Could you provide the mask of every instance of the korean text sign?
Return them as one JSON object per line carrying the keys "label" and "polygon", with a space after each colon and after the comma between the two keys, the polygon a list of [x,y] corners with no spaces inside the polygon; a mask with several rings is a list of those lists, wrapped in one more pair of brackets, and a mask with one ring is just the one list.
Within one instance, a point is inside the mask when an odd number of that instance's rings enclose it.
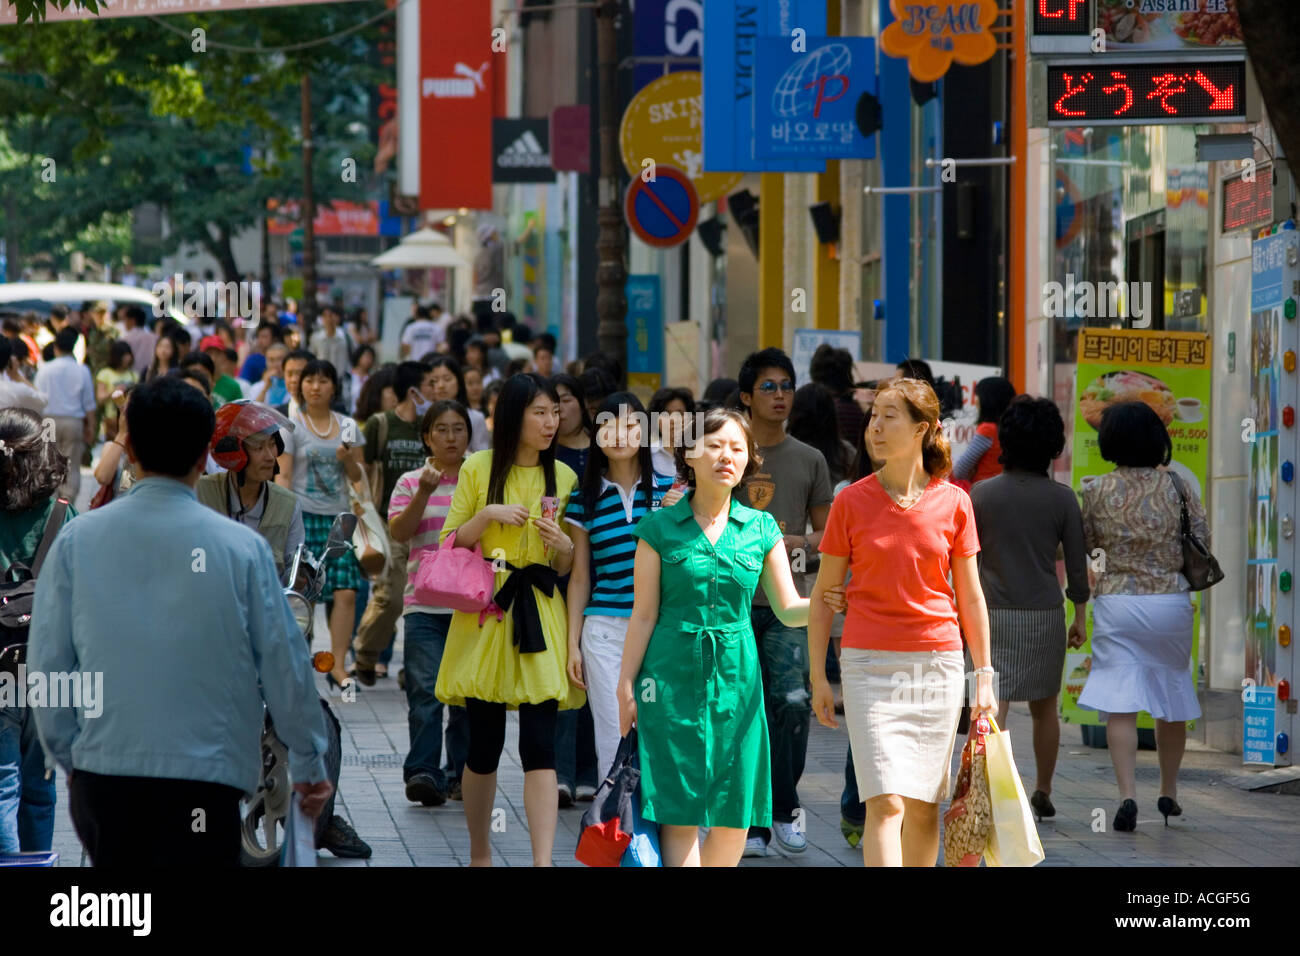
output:
{"label": "korean text sign", "polygon": [[862,136],[855,122],[856,103],[864,93],[876,93],[875,44],[873,38],[810,38],[806,44],[806,52],[795,52],[789,39],[768,38],[758,41],[756,92],[753,100],[755,157],[769,159],[795,156],[799,157],[871,159],[875,156],[874,139]]}

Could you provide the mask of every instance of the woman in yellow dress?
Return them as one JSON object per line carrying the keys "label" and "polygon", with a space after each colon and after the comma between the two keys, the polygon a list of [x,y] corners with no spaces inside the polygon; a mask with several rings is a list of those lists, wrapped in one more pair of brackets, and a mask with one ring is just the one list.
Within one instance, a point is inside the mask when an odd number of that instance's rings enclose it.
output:
{"label": "woman in yellow dress", "polygon": [[470,455],[463,467],[439,540],[456,533],[455,546],[471,549],[480,543],[486,559],[497,561],[495,606],[485,613],[454,612],[434,693],[445,704],[465,707],[469,716],[469,752],[461,783],[471,846],[471,866],[491,866],[490,831],[498,761],[504,745],[507,709],[519,709],[520,759],[525,772],[524,801],[535,866],[549,866],[557,823],[558,793],[555,766],[555,730],[558,709],[580,709],[586,697],[567,677],[567,618],[559,577],[570,571],[574,546],[562,528],[563,509],[578,481],[573,471],[555,459],[554,441],[559,427],[559,399],[553,387],[537,374],[519,374],[508,379],[498,397],[492,449]]}

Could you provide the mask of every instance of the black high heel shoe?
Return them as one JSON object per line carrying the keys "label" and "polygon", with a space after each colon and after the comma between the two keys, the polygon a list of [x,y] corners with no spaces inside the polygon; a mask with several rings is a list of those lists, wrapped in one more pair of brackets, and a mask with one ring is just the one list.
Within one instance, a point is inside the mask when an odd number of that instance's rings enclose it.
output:
{"label": "black high heel shoe", "polygon": [[1161,796],[1158,799],[1157,807],[1164,817],[1165,826],[1168,827],[1168,818],[1171,816],[1182,816],[1182,811],[1181,807],[1175,799],[1170,797]]}
{"label": "black high heel shoe", "polygon": [[1055,809],[1048,795],[1040,790],[1035,790],[1030,799],[1030,803],[1038,818],[1038,822],[1041,822],[1044,817],[1054,817],[1056,813]]}
{"label": "black high heel shoe", "polygon": [[1134,800],[1126,799],[1122,803],[1113,821],[1113,827],[1116,831],[1133,832],[1136,828],[1138,808]]}
{"label": "black high heel shoe", "polygon": [[[341,684],[334,678],[332,672],[326,672],[325,677],[326,677],[327,685],[331,690],[338,690],[341,692],[342,688]],[[357,682],[355,679],[350,678],[354,687]]]}

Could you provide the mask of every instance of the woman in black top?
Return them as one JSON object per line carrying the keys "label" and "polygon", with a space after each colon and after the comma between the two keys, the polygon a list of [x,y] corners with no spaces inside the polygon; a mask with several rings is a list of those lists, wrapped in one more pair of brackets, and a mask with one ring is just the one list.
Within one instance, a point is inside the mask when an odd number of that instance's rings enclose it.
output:
{"label": "woman in black top", "polygon": [[[1023,396],[1010,403],[997,428],[1004,473],[976,484],[971,493],[981,549],[979,560],[981,582],[989,608],[991,661],[998,676],[999,723],[1004,724],[1010,701],[1029,701],[1038,781],[1030,802],[1041,819],[1056,814],[1049,795],[1060,741],[1057,708],[1067,646],[1080,647],[1085,639],[1085,612],[1089,594],[1082,515],[1074,492],[1050,477],[1051,462],[1062,453],[1065,443],[1064,423],[1053,401]],[[1055,571],[1058,546],[1064,549],[1068,583],[1066,595],[1075,605],[1075,617],[1067,638],[1060,585]]]}

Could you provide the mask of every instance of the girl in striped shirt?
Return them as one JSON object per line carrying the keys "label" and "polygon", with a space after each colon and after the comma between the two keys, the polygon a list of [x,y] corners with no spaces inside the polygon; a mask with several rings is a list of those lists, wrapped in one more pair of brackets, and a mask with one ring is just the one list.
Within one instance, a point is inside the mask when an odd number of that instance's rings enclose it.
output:
{"label": "girl in striped shirt", "polygon": [[473,436],[470,411],[457,400],[438,400],[422,415],[418,427],[424,443],[433,453],[423,468],[406,472],[396,481],[389,505],[390,533],[397,542],[410,542],[407,581],[403,600],[405,683],[409,712],[410,749],[403,771],[407,799],[428,806],[441,805],[458,785],[468,748],[468,724],[465,709],[452,706],[448,731],[448,760],[452,775],[448,780],[441,768],[444,705],[435,696],[434,691],[453,611],[417,604],[413,584],[423,553],[438,548],[439,535],[452,500],[465,454]]}
{"label": "girl in striped shirt", "polygon": [[624,642],[633,604],[633,561],[636,549],[633,528],[646,513],[677,502],[683,492],[671,490],[672,477],[654,473],[649,435],[641,426],[646,419],[643,405],[633,393],[619,392],[605,399],[596,417],[597,429],[581,484],[573,491],[565,516],[575,548],[567,595],[570,681],[586,690],[593,717],[599,771],[609,772],[620,740],[617,686]]}

